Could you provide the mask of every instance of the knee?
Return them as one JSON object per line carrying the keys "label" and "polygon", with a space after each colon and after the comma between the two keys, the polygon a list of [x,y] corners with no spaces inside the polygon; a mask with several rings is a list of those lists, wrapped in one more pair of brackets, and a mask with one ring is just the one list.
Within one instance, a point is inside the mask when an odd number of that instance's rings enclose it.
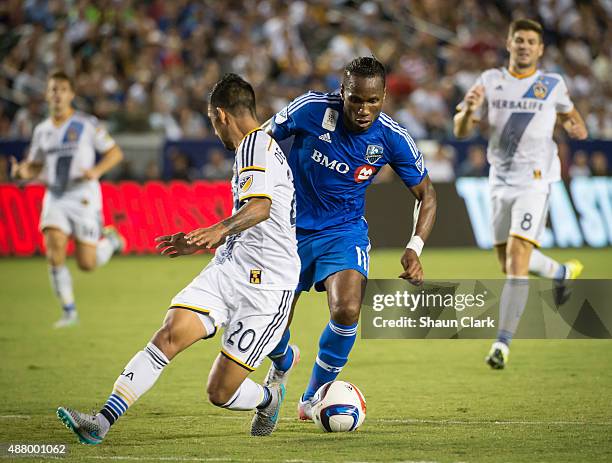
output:
{"label": "knee", "polygon": [[218,407],[222,407],[230,400],[233,395],[235,391],[230,391],[225,388],[220,387],[212,382],[210,380],[207,386],[207,391],[208,399],[210,403]]}
{"label": "knee", "polygon": [[351,325],[358,322],[360,311],[361,302],[358,298],[352,297],[345,298],[338,298],[330,301],[330,312],[332,320],[343,325]]}
{"label": "knee", "polygon": [[94,270],[96,267],[96,265],[95,261],[82,260],[78,260],[77,263],[79,269],[86,272],[90,272]]}
{"label": "knee", "polygon": [[164,354],[170,360],[178,353],[179,349],[176,343],[176,336],[173,335],[173,331],[171,326],[165,323],[156,333],[153,337],[151,341],[154,345],[160,349]]}

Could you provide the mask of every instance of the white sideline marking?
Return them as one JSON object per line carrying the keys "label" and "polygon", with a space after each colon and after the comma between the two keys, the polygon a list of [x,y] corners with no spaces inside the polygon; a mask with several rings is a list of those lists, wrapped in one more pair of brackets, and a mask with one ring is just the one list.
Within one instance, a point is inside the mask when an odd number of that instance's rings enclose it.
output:
{"label": "white sideline marking", "polygon": [[27,415],[0,415],[0,419],[31,419],[31,416]]}

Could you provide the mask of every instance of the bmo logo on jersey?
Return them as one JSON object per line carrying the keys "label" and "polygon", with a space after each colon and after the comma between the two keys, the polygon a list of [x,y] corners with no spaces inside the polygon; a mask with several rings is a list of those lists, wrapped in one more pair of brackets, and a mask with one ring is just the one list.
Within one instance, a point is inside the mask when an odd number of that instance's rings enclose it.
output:
{"label": "bmo logo on jersey", "polygon": [[322,166],[326,167],[331,170],[333,170],[341,174],[346,174],[350,170],[348,164],[334,160],[330,160],[327,155],[322,154],[322,153],[315,149],[311,155],[311,159]]}
{"label": "bmo logo on jersey", "polygon": [[372,177],[377,171],[377,167],[370,165],[362,165],[355,170],[354,177],[355,182],[360,183],[366,181]]}

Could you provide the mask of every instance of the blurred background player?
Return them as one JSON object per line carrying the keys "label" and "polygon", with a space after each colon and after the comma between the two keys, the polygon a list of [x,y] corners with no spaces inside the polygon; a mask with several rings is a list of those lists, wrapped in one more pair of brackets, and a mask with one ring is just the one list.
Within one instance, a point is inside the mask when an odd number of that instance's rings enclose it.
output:
{"label": "blurred background player", "polygon": [[533,20],[522,19],[511,22],[506,47],[510,55],[508,68],[489,69],[482,73],[474,86],[467,92],[454,119],[454,133],[459,138],[468,137],[482,117],[487,119],[491,132],[487,154],[491,167],[489,177],[490,181],[495,249],[506,279],[500,302],[500,322],[498,336],[485,360],[494,369],[504,368],[509,356],[509,345],[515,332],[528,298],[528,272],[555,280],[557,287],[557,302],[562,303],[568,297],[564,284],[565,280],[577,278],[582,270],[582,264],[574,260],[561,264],[540,252],[538,238],[546,224],[550,183],[560,180],[560,164],[552,134],[557,117],[570,137],[581,140],[588,136],[583,120],[570,99],[566,85],[561,75],[538,70],[537,66],[544,50],[541,25]]}
{"label": "blurred background player", "polygon": [[[71,105],[75,96],[73,84],[68,75],[60,70],[51,74],[47,83],[46,98],[50,116],[35,127],[27,159],[19,164],[13,158],[12,177],[26,181],[36,179],[42,173],[46,189],[39,227],[44,237],[51,284],[63,307],[63,315],[54,326],[58,328],[70,326],[76,323],[78,318],[74,298],[72,279],[66,263],[66,251],[69,239],[73,237],[76,243],[75,254],[78,266],[81,270],[90,271],[108,262],[114,253],[122,250],[125,243],[114,227],[102,228],[102,199],[99,178],[119,163],[123,158],[122,151],[95,117],[75,110]],[[95,151],[102,153],[101,160],[96,164]]]}
{"label": "blurred background player", "polygon": [[227,74],[215,85],[210,95],[209,116],[216,134],[227,148],[236,153],[232,183],[234,206],[232,216],[210,227],[157,238],[162,254],[175,257],[214,247],[226,240],[217,250],[214,259],[191,283],[173,298],[163,325],[154,335],[146,347],[132,358],[116,381],[112,393],[99,413],[93,416],[62,407],[58,408],[58,417],[86,444],[100,444],[110,428],[134,402],[152,387],[170,361],[178,354],[199,340],[213,337],[219,327],[225,327],[221,351],[211,368],[207,388],[209,400],[215,405],[232,410],[257,410],[252,422],[251,435],[268,435],[275,429],[285,392],[283,384],[259,385],[247,377],[279,342],[287,325],[299,273],[299,261],[295,236],[295,220],[293,178],[285,156],[272,138],[261,130],[256,116],[255,95],[251,85],[235,74]]}
{"label": "blurred background player", "polygon": [[[309,291],[313,284],[316,291],[327,291],[330,319],[319,340],[319,350],[309,383],[298,405],[298,417],[303,420],[312,419],[310,400],[320,386],[335,379],[346,363],[356,337],[358,320],[369,269],[369,249],[368,226],[364,217],[365,191],[379,170],[389,163],[417,199],[414,234],[400,260],[404,270],[400,277],[420,285],[423,279],[423,272],[419,258],[425,241],[429,235],[435,219],[436,204],[435,191],[427,175],[422,156],[408,132],[387,115],[381,112],[385,96],[385,70],[383,64],[371,57],[359,57],[349,63],[344,70],[340,94],[309,92],[297,98],[271,120],[269,131],[279,141],[295,135],[289,159],[295,180],[297,207],[297,239],[302,268],[295,301],[301,291]],[[290,335],[288,329],[281,342],[270,355],[273,362],[266,381],[284,381],[298,353],[288,344]]]}

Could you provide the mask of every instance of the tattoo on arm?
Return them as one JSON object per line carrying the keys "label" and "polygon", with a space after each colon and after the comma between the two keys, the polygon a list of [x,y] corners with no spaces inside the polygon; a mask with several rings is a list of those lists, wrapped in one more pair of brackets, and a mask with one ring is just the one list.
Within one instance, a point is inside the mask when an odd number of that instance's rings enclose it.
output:
{"label": "tattoo on arm", "polygon": [[231,235],[239,233],[269,218],[271,202],[268,198],[254,198],[250,200],[233,215],[230,217],[222,221],[221,223],[225,228],[225,235]]}

